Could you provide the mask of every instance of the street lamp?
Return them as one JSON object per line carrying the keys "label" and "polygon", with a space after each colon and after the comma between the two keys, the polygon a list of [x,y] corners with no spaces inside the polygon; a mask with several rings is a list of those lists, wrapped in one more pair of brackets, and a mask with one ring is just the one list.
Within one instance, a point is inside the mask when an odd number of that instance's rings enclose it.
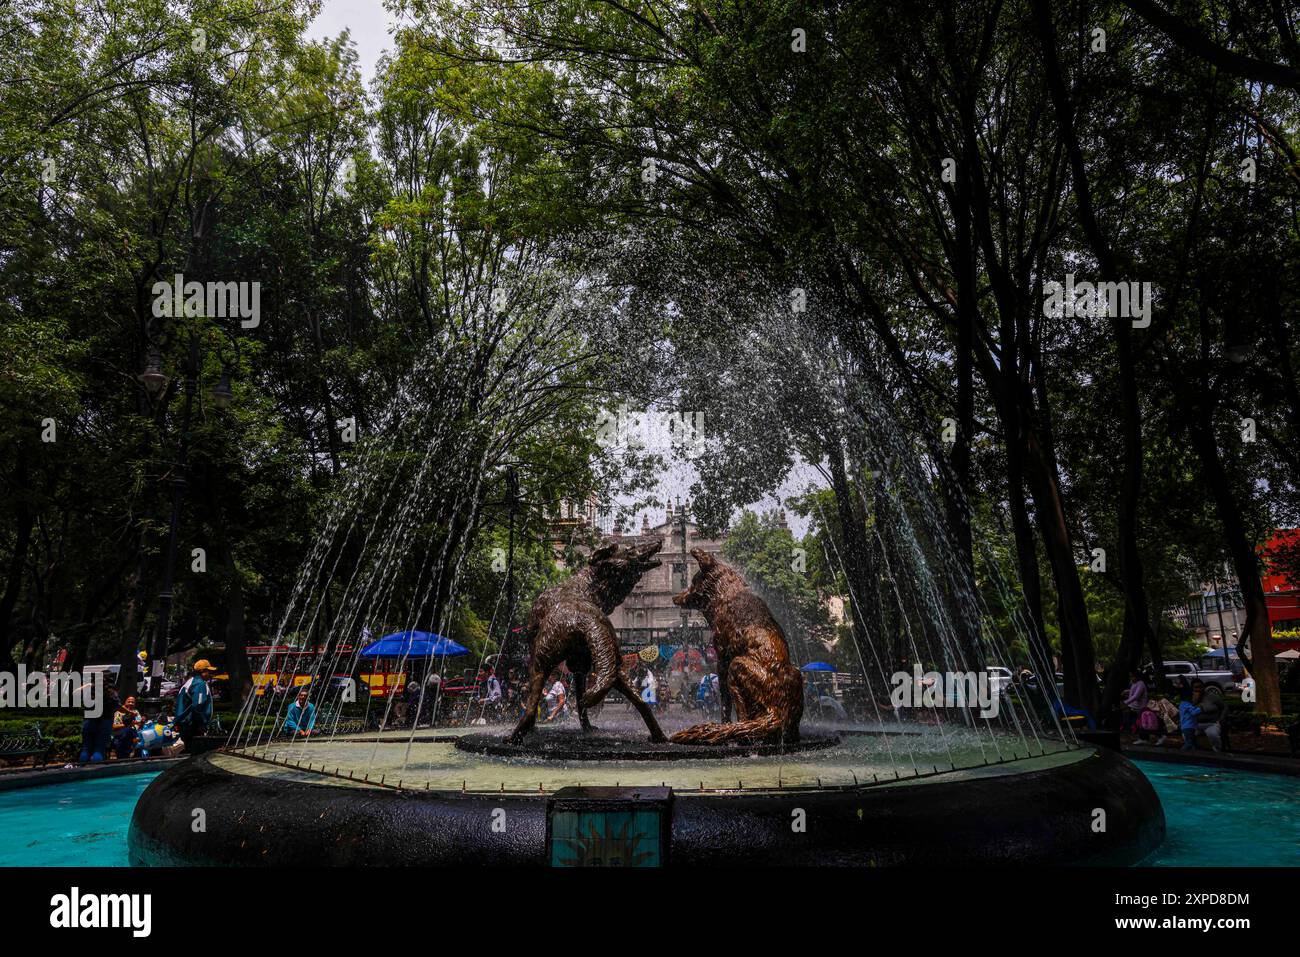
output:
{"label": "street lamp", "polygon": [[138,380],[143,383],[149,392],[156,395],[167,385],[169,378],[161,371],[161,355],[157,349],[151,349],[147,358],[145,370],[137,376]]}
{"label": "street lamp", "polygon": [[233,394],[230,383],[230,379],[228,371],[223,370],[219,383],[213,389],[209,395],[215,405],[220,409],[227,409],[233,400]]}

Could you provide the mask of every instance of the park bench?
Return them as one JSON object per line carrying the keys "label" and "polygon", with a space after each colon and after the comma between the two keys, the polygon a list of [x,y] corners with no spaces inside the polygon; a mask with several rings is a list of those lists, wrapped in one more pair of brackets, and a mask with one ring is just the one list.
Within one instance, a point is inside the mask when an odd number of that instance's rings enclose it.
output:
{"label": "park bench", "polygon": [[49,754],[54,745],[54,739],[43,736],[39,724],[33,724],[30,728],[19,731],[0,732],[0,760],[7,760],[33,757],[37,759],[37,766],[44,766]]}

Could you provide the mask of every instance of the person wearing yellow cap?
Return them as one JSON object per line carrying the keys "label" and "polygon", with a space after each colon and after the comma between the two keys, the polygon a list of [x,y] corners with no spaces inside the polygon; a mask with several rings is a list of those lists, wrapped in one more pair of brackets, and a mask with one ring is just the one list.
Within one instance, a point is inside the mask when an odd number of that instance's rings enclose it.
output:
{"label": "person wearing yellow cap", "polygon": [[175,719],[175,724],[188,752],[193,751],[191,740],[203,735],[212,715],[212,696],[207,682],[216,672],[208,660],[200,659],[193,664],[193,674],[182,686],[177,696]]}

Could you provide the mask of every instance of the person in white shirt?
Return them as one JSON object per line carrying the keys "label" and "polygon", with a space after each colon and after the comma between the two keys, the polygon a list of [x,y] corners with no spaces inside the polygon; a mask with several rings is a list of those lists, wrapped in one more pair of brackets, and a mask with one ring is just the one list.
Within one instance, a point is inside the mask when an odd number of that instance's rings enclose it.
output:
{"label": "person in white shirt", "polygon": [[546,696],[545,700],[550,710],[544,721],[550,722],[565,710],[567,690],[562,680],[558,676]]}
{"label": "person in white shirt", "polygon": [[642,694],[642,700],[651,705],[652,707],[657,704],[657,688],[658,682],[652,670],[647,669],[644,677],[641,682]]}

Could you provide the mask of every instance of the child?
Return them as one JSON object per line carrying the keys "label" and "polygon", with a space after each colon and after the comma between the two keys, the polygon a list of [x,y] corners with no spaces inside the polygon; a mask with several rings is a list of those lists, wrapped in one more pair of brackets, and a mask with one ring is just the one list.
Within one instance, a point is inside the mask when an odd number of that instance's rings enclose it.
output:
{"label": "child", "polygon": [[1137,728],[1138,742],[1146,743],[1149,735],[1157,734],[1156,746],[1162,744],[1166,736],[1161,732],[1162,724],[1159,713],[1149,701],[1138,716]]}
{"label": "child", "polygon": [[1196,751],[1196,742],[1197,726],[1196,717],[1200,714],[1202,709],[1193,701],[1193,693],[1185,688],[1180,693],[1179,718],[1179,725],[1183,740],[1181,751]]}

